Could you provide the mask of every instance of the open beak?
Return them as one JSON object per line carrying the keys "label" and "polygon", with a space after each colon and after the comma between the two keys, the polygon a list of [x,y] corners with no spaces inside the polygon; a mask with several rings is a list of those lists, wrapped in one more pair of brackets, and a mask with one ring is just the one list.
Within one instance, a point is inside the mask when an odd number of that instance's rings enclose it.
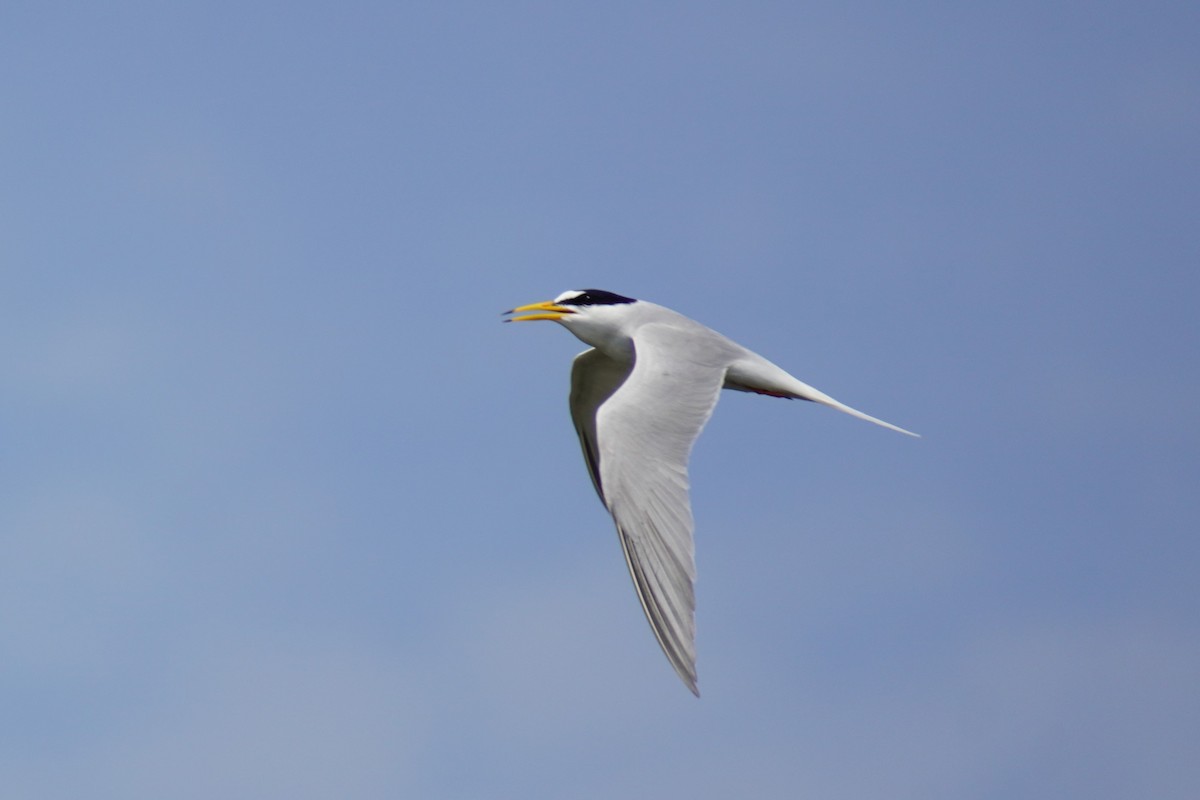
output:
{"label": "open beak", "polygon": [[547,320],[558,320],[570,314],[576,313],[572,308],[556,304],[552,301],[546,301],[522,306],[503,312],[506,315],[521,312],[540,312],[513,317],[503,320],[505,322]]}

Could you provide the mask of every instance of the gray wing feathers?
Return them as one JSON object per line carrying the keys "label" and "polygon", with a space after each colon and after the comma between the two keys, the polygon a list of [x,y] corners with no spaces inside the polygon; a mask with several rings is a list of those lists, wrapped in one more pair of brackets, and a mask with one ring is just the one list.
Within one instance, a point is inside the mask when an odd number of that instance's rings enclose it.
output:
{"label": "gray wing feathers", "polygon": [[632,365],[623,364],[612,359],[595,349],[590,349],[577,355],[572,366],[569,405],[574,425],[579,439],[590,478],[602,502],[605,500],[599,474],[599,449],[596,432],[596,411],[627,378]]}
{"label": "gray wing feathers", "polygon": [[597,409],[595,425],[601,496],[614,518],[637,593],[659,643],[682,680],[697,694],[695,665],[693,521],[688,496],[687,465],[693,443],[710,416],[722,387],[726,362],[697,348],[694,335],[665,326],[647,325],[637,331],[635,364],[627,377]]}

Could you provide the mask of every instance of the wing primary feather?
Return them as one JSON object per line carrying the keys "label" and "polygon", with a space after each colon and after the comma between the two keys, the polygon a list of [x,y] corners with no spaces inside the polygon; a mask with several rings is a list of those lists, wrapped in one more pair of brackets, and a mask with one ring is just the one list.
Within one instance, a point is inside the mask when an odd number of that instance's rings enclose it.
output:
{"label": "wing primary feather", "polygon": [[[699,697],[698,678],[695,667],[694,647],[690,644],[694,639],[694,624],[689,617],[682,636],[672,634],[679,629],[678,621],[672,625],[668,619],[668,613],[657,596],[651,589],[645,573],[644,561],[626,531],[618,524],[617,529],[621,541],[623,554],[634,584],[637,596],[656,639],[674,670],[687,687],[695,696]],[[694,598],[690,598],[689,605],[694,606]]]}

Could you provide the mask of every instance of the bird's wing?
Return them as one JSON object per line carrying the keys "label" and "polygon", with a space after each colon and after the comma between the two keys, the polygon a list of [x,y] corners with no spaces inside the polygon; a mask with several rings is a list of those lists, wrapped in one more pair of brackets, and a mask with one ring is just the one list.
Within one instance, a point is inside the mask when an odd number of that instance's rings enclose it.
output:
{"label": "bird's wing", "polygon": [[647,325],[640,328],[634,342],[635,363],[627,378],[598,406],[595,421],[600,494],[615,520],[628,566],[645,613],[660,644],[672,665],[693,693],[698,694],[695,665],[693,520],[689,503],[687,466],[693,443],[715,407],[727,367],[725,356],[692,332],[661,325]]}
{"label": "bird's wing", "polygon": [[569,403],[572,419],[578,435],[589,475],[600,498],[604,503],[604,492],[600,481],[599,462],[599,452],[596,429],[596,414],[598,409],[628,377],[633,364],[618,362],[596,349],[589,349],[579,354],[573,362]]}

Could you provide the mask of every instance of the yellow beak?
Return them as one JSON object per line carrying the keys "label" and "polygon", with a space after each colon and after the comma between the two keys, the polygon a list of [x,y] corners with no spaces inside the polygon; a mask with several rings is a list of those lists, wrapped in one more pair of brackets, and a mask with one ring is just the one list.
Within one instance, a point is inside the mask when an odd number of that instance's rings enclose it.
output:
{"label": "yellow beak", "polygon": [[569,314],[576,313],[572,308],[555,304],[552,300],[517,307],[502,313],[509,314],[531,311],[541,312],[514,317],[504,320],[504,322],[546,320],[557,320]]}

